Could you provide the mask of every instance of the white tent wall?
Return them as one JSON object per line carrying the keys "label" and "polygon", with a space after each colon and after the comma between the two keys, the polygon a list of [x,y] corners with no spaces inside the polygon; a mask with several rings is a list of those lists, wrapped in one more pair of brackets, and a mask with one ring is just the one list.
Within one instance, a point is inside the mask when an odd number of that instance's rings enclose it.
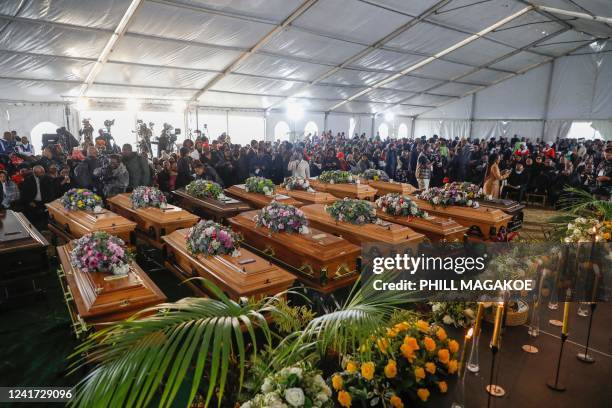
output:
{"label": "white tent wall", "polygon": [[[66,119],[66,104],[60,103],[24,103],[0,102],[0,129],[4,130],[16,130],[19,135],[31,137],[32,130],[38,125],[45,122],[55,125],[55,129],[51,125],[47,125],[48,131],[52,130],[54,134],[56,128],[65,126],[75,133],[77,128],[78,120],[75,110],[69,107],[68,113],[70,113]],[[32,140],[33,145],[37,148],[41,146],[40,133],[34,136],[38,140]]]}
{"label": "white tent wall", "polygon": [[[573,122],[578,121],[592,122],[592,128],[598,130],[605,139],[612,139],[612,52],[595,54],[566,56],[528,71],[524,74],[513,77],[488,88],[417,116],[415,124],[415,136],[437,134],[448,137],[464,134],[476,138],[519,135],[532,139],[541,138],[548,141],[567,136]],[[460,126],[467,121],[467,132]],[[585,48],[582,52],[589,52],[590,48]]]}
{"label": "white tent wall", "polygon": [[430,137],[435,134],[443,137],[450,138],[459,137],[461,138],[470,136],[470,121],[465,119],[417,119],[415,125],[414,136],[417,137],[425,136]]}
{"label": "white tent wall", "polygon": [[[269,113],[266,119],[266,140],[272,141],[278,139],[275,135],[275,129],[277,129],[277,125],[284,122],[287,126],[290,132],[294,132],[300,139],[306,132],[307,134],[306,127],[312,121],[316,127],[318,135],[325,129],[325,114],[318,112],[304,112],[304,116],[298,120],[290,120],[285,112],[279,111],[274,111]],[[311,123],[308,129],[314,129]]]}

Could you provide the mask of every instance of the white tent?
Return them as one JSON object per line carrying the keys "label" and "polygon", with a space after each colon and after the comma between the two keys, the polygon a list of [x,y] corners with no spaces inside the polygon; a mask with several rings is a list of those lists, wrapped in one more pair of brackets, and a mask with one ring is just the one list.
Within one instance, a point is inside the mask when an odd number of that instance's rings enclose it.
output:
{"label": "white tent", "polygon": [[[168,119],[189,130],[207,124],[211,133],[229,132],[241,141],[323,129],[348,132],[385,133],[393,137],[415,134],[480,137],[517,133],[531,138],[565,136],[575,121],[587,121],[604,136],[612,137],[612,42],[612,3],[608,0],[108,0],[17,0],[0,2],[0,127],[30,133],[34,125],[44,121],[77,129],[80,116],[121,116],[125,134],[137,116],[161,120],[163,111],[173,112]],[[287,107],[306,111],[287,118]],[[126,110],[126,100],[139,105]]]}

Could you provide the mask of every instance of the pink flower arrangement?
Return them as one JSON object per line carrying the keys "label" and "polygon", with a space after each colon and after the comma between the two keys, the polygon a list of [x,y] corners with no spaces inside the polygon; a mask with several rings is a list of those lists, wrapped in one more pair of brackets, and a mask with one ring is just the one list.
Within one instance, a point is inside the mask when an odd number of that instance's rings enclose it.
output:
{"label": "pink flower arrangement", "polygon": [[281,204],[275,201],[274,201],[269,205],[264,207],[256,217],[256,222],[258,226],[263,226],[275,232],[285,232],[289,233],[298,232],[304,234],[308,233],[308,221],[301,210],[293,206]]}
{"label": "pink flower arrangement", "polygon": [[239,240],[237,235],[230,229],[212,221],[206,221],[202,220],[190,229],[187,239],[187,248],[193,255],[202,254],[205,256],[211,255],[228,254],[234,253],[237,249],[239,245]]}
{"label": "pink flower arrangement", "polygon": [[84,272],[100,272],[120,274],[116,271],[122,271],[126,269],[123,267],[131,261],[132,257],[127,249],[123,240],[104,231],[97,231],[93,233],[85,235],[76,241],[74,248],[71,253],[71,257],[72,263]]}

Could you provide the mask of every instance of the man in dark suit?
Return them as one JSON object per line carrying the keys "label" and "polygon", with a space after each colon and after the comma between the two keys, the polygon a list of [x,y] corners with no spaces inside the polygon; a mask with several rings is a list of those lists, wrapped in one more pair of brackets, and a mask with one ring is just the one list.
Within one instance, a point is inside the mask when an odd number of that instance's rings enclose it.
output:
{"label": "man in dark suit", "polygon": [[26,177],[20,187],[21,199],[25,215],[37,228],[42,229],[46,227],[47,221],[47,216],[45,204],[51,202],[54,198],[55,193],[53,180],[49,176],[45,174],[45,169],[40,165],[35,165],[32,173]]}

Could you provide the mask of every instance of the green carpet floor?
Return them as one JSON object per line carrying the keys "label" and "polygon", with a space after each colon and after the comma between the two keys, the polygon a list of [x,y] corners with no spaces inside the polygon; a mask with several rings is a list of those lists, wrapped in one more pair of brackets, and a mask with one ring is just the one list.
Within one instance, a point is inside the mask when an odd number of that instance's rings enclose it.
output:
{"label": "green carpet floor", "polygon": [[[37,282],[38,286],[45,289],[45,294],[34,297],[24,297],[0,311],[0,386],[73,386],[82,376],[83,372],[68,375],[70,361],[68,359],[78,342],[71,330],[71,324],[52,260],[52,266],[48,274]],[[155,270],[147,273],[166,295],[171,302],[190,295],[186,287],[179,285],[179,281],[167,270]],[[153,264],[139,263],[148,271],[154,268]],[[23,407],[27,404],[14,404],[18,407]],[[41,407],[41,403],[31,405]]]}

